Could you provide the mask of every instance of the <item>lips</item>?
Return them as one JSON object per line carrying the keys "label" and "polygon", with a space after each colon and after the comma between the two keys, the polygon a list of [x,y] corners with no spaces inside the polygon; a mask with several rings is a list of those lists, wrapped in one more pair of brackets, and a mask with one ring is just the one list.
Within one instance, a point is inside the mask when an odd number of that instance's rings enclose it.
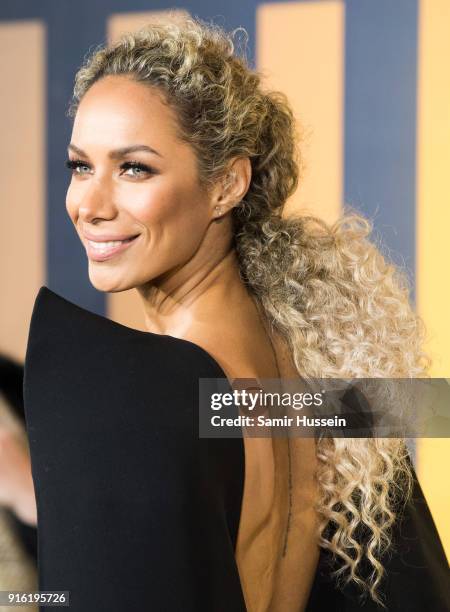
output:
{"label": "lips", "polygon": [[86,240],[86,248],[89,259],[96,261],[104,261],[113,257],[123,252],[134,244],[139,235],[128,237],[124,236],[121,238],[115,237],[115,239],[111,239],[110,236],[103,235],[100,240],[98,236],[96,239],[90,239],[88,234],[85,234]]}

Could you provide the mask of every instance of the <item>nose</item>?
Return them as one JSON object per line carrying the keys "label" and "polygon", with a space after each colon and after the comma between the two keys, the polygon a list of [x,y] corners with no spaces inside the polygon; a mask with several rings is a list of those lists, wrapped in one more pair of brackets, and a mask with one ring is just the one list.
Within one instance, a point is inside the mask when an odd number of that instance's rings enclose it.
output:
{"label": "nose", "polygon": [[101,219],[113,219],[117,213],[117,208],[114,204],[112,191],[105,180],[94,179],[87,182],[86,188],[81,195],[78,213],[81,220],[86,223],[92,223]]}

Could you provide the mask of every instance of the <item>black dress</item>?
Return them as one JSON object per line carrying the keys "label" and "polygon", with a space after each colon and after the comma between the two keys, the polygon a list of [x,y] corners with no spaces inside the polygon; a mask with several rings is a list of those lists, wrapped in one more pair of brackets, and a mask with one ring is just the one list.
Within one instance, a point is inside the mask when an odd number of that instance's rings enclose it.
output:
{"label": "black dress", "polygon": [[[77,306],[44,286],[38,292],[32,315],[25,363],[24,394],[26,419],[38,513],[38,569],[40,590],[70,591],[70,612],[241,612],[246,610],[234,555],[242,503],[245,468],[243,439],[207,439],[198,437],[198,378],[227,378],[223,370],[210,354],[190,341],[131,329]],[[444,611],[448,609],[447,567],[440,541],[420,490],[416,482],[416,501],[408,506],[402,525],[397,527],[396,552],[387,561],[386,606],[389,611]],[[351,587],[339,591],[330,579],[330,559],[322,551],[308,606],[307,612],[379,610],[374,604],[361,605]]]}

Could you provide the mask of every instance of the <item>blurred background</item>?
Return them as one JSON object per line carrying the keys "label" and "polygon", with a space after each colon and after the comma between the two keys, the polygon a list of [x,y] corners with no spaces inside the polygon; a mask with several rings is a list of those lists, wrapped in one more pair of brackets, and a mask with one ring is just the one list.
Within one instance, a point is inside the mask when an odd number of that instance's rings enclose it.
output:
{"label": "blurred background", "polygon": [[[20,367],[24,359],[31,311],[38,289],[44,285],[83,307],[138,329],[145,329],[136,291],[105,295],[90,286],[85,253],[65,212],[65,194],[71,175],[64,165],[72,121],[66,117],[74,76],[86,53],[96,45],[114,40],[122,33],[158,19],[174,18],[187,12],[222,25],[228,30],[242,26],[248,33],[247,57],[250,64],[263,71],[266,85],[286,92],[304,132],[303,155],[307,164],[303,180],[288,204],[288,210],[308,210],[332,222],[347,203],[374,219],[375,239],[382,240],[384,253],[407,271],[413,288],[411,299],[428,327],[429,341],[426,347],[434,361],[432,376],[450,378],[450,58],[450,2],[446,0],[322,0],[265,3],[252,0],[226,4],[213,0],[196,0],[176,5],[163,1],[120,0],[3,0],[0,4],[0,69],[2,92],[0,99],[0,258],[1,262],[0,353]],[[449,440],[424,439],[415,441],[414,458],[419,477],[446,550],[450,555],[450,492],[448,484]],[[245,35],[241,32],[236,38],[245,45]]]}

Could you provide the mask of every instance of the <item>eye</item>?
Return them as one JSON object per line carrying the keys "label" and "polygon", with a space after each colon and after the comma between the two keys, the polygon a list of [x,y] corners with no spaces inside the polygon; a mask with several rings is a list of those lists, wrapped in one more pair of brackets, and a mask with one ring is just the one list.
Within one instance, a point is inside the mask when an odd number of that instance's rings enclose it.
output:
{"label": "eye", "polygon": [[72,171],[72,174],[84,174],[84,172],[78,172],[79,169],[86,168],[90,169],[89,165],[81,160],[77,159],[72,160],[68,159],[65,163],[66,167]]}
{"label": "eye", "polygon": [[121,165],[121,169],[129,170],[130,169],[138,172],[127,175],[136,178],[155,173],[153,169],[146,165],[140,162],[136,161],[128,161],[130,162],[125,162]]}
{"label": "eye", "polygon": [[[131,169],[133,172],[127,175],[133,178],[139,178],[147,175],[156,174],[156,172],[150,167],[138,161],[126,161],[120,167],[121,169],[127,171]],[[83,169],[91,170],[89,164],[79,159],[68,159],[65,163],[66,167],[72,171],[72,174],[83,175],[87,173]]]}

